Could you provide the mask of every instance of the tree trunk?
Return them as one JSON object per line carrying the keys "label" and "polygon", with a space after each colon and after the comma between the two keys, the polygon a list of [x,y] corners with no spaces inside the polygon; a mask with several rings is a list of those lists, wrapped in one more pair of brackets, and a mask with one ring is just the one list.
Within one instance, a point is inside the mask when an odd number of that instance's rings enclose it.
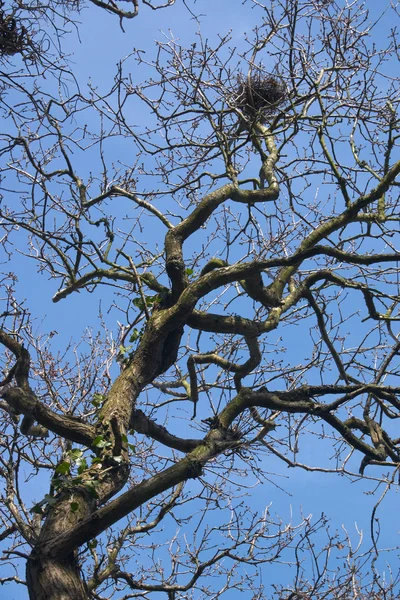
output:
{"label": "tree trunk", "polygon": [[30,600],[88,600],[88,593],[85,585],[81,578],[80,570],[74,555],[70,555],[65,559],[59,560],[42,557],[39,550],[34,549],[27,563],[27,581]]}
{"label": "tree trunk", "polygon": [[[62,533],[69,531],[75,527],[77,523],[91,514],[95,508],[95,502],[85,490],[74,489],[72,494],[67,491],[59,496],[56,503],[48,506],[46,517],[38,538],[27,561],[26,576],[30,600],[88,600],[88,594],[77,559],[77,552],[72,552],[66,557],[59,557],[49,554],[47,550],[47,542]],[[73,511],[71,505],[72,500],[76,505]]]}
{"label": "tree trunk", "polygon": [[[113,447],[103,452],[102,459],[105,467],[113,465],[112,470],[105,468],[105,475],[101,476],[96,465],[85,472],[85,480],[90,483],[96,482],[97,503],[84,487],[72,486],[55,497],[55,503],[48,506],[45,520],[37,541],[27,562],[27,581],[30,600],[88,600],[88,594],[75,553],[61,557],[50,554],[47,549],[49,541],[72,530],[94,512],[97,506],[103,504],[120,491],[127,482],[129,471],[125,463],[117,467],[112,461],[114,456],[123,456],[127,460],[127,451],[122,440],[129,427],[132,411],[136,405],[136,398],[147,383],[169,368],[176,358],[184,327],[179,320],[171,327],[164,325],[168,318],[158,313],[148,324],[142,340],[131,362],[115,381],[101,410],[99,422],[105,424],[105,436],[112,434]],[[88,542],[94,534],[88,530],[85,536]],[[107,429],[109,423],[112,427]]]}

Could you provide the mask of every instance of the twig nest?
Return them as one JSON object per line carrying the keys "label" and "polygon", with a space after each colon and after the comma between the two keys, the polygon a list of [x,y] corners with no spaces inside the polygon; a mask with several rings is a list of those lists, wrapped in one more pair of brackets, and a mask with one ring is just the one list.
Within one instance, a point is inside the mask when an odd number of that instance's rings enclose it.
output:
{"label": "twig nest", "polygon": [[240,109],[244,116],[252,120],[257,119],[264,123],[277,109],[287,97],[287,89],[284,83],[275,77],[268,75],[263,75],[261,72],[247,77],[242,75],[238,76],[238,85],[235,100],[236,106]]}
{"label": "twig nest", "polygon": [[12,15],[8,14],[3,10],[3,2],[0,2],[0,56],[12,56],[16,54],[21,53],[28,42],[26,29],[22,26],[18,26],[16,19]]}

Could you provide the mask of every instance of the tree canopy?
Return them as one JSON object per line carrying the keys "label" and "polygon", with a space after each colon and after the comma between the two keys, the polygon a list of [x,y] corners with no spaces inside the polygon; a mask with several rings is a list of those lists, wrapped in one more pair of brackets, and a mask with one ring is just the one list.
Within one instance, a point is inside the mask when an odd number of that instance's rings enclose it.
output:
{"label": "tree canopy", "polygon": [[[355,545],[349,532],[331,532],[324,517],[287,523],[270,510],[266,481],[298,471],[353,480],[352,495],[367,480],[381,502],[396,484],[400,464],[399,303],[399,76],[398,1],[371,7],[360,0],[288,0],[231,2],[251,24],[246,34],[225,31],[222,20],[218,36],[207,35],[200,12],[214,10],[210,2],[88,2],[51,1],[46,5],[16,0],[0,6],[0,157],[2,269],[0,443],[2,585],[27,587],[20,597],[35,600],[161,598],[168,600],[242,597],[255,599],[398,598],[400,573],[394,548],[383,573],[380,558],[380,521],[371,514],[371,550]],[[96,14],[111,21],[130,50],[121,54],[111,80],[101,62],[119,48],[115,33],[96,39],[96,61],[85,66],[94,73],[88,79],[73,62],[72,48],[96,29]],[[135,31],[160,13],[170,29],[144,49],[135,43]],[[189,44],[173,34],[176,15],[197,32]],[[51,293],[58,327],[48,332],[44,318]],[[70,339],[67,314],[81,324],[82,338]],[[265,503],[253,503],[261,488]]]}

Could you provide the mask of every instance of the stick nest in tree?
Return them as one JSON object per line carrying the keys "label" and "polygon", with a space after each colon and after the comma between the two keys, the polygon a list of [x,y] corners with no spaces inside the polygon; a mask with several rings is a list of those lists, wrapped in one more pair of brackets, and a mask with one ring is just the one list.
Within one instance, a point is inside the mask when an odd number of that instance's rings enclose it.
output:
{"label": "stick nest in tree", "polygon": [[252,120],[257,119],[264,123],[277,109],[287,97],[287,89],[284,83],[273,76],[258,73],[247,78],[242,75],[238,76],[238,84],[235,102],[236,106],[241,110],[244,116]]}
{"label": "stick nest in tree", "polygon": [[9,14],[7,15],[3,8],[4,3],[0,1],[0,56],[12,56],[22,52],[29,43],[29,38],[26,30],[23,26],[19,27],[15,18]]}

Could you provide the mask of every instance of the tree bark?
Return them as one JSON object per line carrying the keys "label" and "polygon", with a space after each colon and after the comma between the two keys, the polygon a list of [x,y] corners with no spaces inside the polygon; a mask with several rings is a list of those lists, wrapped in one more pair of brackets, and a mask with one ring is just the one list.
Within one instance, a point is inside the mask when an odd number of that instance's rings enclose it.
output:
{"label": "tree bark", "polygon": [[[84,477],[88,483],[96,483],[96,501],[84,488],[71,485],[54,498],[54,503],[49,504],[43,526],[27,563],[27,582],[30,600],[88,600],[89,594],[83,580],[75,551],[65,553],[61,547],[56,551],[49,550],[51,541],[76,529],[78,525],[85,524],[82,543],[87,542],[98,533],[88,519],[100,505],[105,503],[122,489],[128,478],[127,464],[113,465],[112,460],[115,453],[125,456],[126,449],[119,446],[117,438],[126,435],[136,403],[136,399],[145,385],[160,373],[165,371],[175,361],[183,331],[182,320],[171,315],[173,324],[169,326],[169,312],[165,311],[164,315],[156,314],[148,324],[142,340],[131,362],[113,384],[100,414],[98,431],[112,436],[113,447],[103,454],[104,466],[112,466],[111,471],[106,467],[104,476],[96,468],[98,464],[84,472]],[[111,430],[107,429],[110,423]]]}
{"label": "tree bark", "polygon": [[54,559],[42,557],[38,549],[34,549],[27,562],[27,581],[30,600],[88,600],[88,594],[85,584],[81,578],[80,569],[78,565],[74,554],[70,555],[64,559]]}
{"label": "tree bark", "polygon": [[[77,558],[77,552],[73,551],[63,556],[46,552],[45,548],[48,542],[61,534],[71,530],[83,519],[88,517],[95,509],[95,500],[83,489],[75,489],[73,493],[65,492],[60,494],[56,504],[48,506],[46,517],[41,530],[27,562],[26,575],[30,600],[87,600],[89,596],[83,579]],[[72,507],[72,501],[74,505],[74,511]]]}

